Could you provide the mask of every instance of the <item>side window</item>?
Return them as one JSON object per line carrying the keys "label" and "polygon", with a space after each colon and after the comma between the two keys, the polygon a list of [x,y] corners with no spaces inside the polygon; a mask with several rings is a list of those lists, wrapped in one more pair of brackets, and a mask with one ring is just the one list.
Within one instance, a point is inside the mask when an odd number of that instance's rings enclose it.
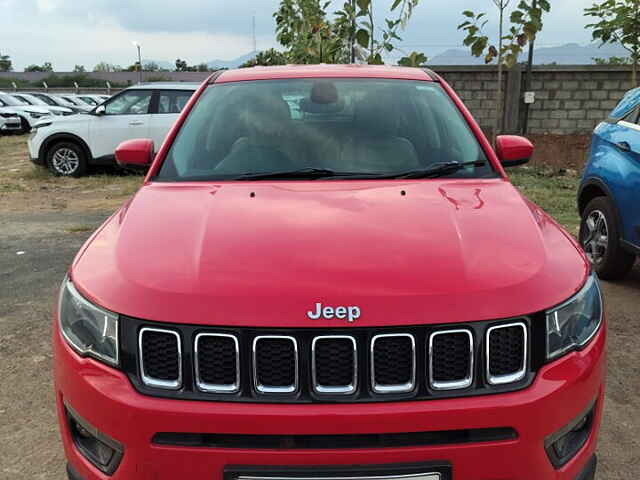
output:
{"label": "side window", "polygon": [[35,94],[33,95],[39,98],[49,105],[52,106],[56,106],[56,103],[52,99],[45,95],[41,95]]}
{"label": "side window", "polygon": [[107,103],[105,105],[105,113],[109,115],[127,115],[146,114],[148,113],[151,96],[151,91],[147,90],[129,90],[119,95]]}
{"label": "side window", "polygon": [[180,113],[194,92],[192,91],[168,90],[159,91],[158,98],[158,114],[175,114]]}

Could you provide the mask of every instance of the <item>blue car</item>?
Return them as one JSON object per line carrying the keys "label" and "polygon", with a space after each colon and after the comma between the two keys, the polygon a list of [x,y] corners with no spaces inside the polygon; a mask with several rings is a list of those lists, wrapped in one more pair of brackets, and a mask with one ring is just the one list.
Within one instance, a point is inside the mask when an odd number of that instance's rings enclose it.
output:
{"label": "blue car", "polygon": [[598,125],[593,134],[590,155],[578,194],[578,206],[581,217],[579,240],[599,276],[604,279],[613,280],[623,278],[632,268],[637,256],[640,256],[640,87],[628,92],[612,112],[607,120]]}

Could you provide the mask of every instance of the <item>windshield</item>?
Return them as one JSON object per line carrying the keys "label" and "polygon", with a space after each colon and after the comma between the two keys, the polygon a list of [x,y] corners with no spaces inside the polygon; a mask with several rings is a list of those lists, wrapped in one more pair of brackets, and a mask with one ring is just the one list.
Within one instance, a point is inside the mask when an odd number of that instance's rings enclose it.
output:
{"label": "windshield", "polygon": [[377,79],[288,79],[264,81],[242,82],[213,85],[205,91],[183,125],[166,158],[156,179],[170,181],[245,179],[295,179],[304,177],[342,179],[356,176],[390,178],[420,178],[407,176],[407,172],[428,171],[452,164],[464,164],[457,168],[439,168],[437,176],[468,177],[492,177],[496,175],[466,121],[443,89],[435,82]]}
{"label": "windshield", "polygon": [[19,98],[21,98],[26,102],[31,104],[32,105],[36,105],[47,106],[48,104],[39,98],[36,97],[32,95],[26,94],[21,94]]}
{"label": "windshield", "polygon": [[0,102],[6,106],[22,106],[23,104],[19,101],[8,94],[0,93]]}
{"label": "windshield", "polygon": [[57,99],[58,104],[62,106],[73,107],[76,105],[63,97],[59,96],[52,95],[53,99],[54,97],[56,101]]}

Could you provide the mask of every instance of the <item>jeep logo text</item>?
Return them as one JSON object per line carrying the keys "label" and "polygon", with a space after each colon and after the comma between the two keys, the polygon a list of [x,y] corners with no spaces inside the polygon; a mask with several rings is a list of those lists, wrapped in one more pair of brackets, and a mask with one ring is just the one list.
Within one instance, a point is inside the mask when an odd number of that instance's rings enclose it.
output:
{"label": "jeep logo text", "polygon": [[316,320],[320,318],[330,319],[335,318],[342,319],[346,319],[350,322],[353,322],[360,317],[361,313],[360,308],[356,306],[336,306],[338,307],[324,306],[319,302],[315,304],[315,310],[306,312],[309,319]]}

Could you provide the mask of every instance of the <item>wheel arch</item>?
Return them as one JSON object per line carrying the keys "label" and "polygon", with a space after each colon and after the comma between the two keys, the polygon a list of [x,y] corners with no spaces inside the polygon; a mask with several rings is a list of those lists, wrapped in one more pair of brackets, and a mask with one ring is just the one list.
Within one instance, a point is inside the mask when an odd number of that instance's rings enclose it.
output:
{"label": "wheel arch", "polygon": [[598,178],[589,178],[580,186],[577,199],[578,207],[578,211],[581,217],[588,203],[595,198],[600,197],[606,197],[609,201],[614,212],[615,219],[617,230],[620,236],[622,236],[622,219],[613,195],[611,191],[604,181]]}
{"label": "wheel arch", "polygon": [[38,154],[39,160],[42,164],[46,164],[46,157],[48,152],[52,145],[59,142],[65,141],[77,144],[82,148],[87,158],[88,163],[92,161],[93,157],[89,147],[83,139],[75,134],[67,133],[56,133],[47,138],[42,144]]}

